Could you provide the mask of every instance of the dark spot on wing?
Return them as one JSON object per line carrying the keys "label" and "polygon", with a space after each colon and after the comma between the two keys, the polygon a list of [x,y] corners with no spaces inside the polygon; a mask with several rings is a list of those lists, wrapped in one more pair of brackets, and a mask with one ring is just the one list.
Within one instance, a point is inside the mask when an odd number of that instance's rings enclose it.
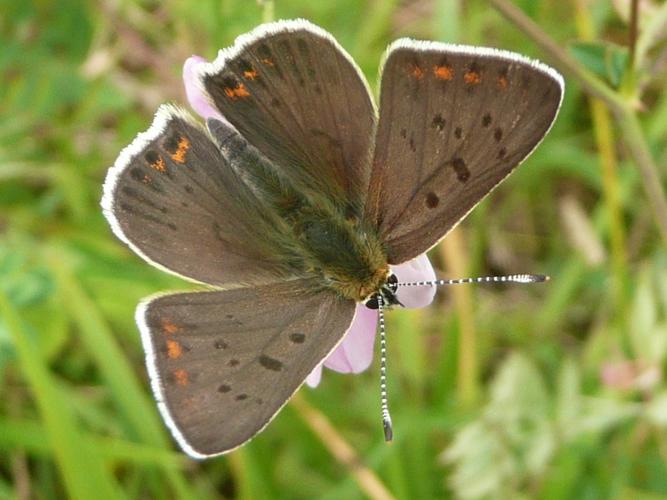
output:
{"label": "dark spot on wing", "polygon": [[271,101],[271,105],[276,108],[277,108],[281,107],[281,103],[279,99],[275,98],[274,97]]}
{"label": "dark spot on wing", "polygon": [[256,398],[256,403],[260,405],[264,402],[262,398]]}
{"label": "dark spot on wing", "polygon": [[405,139],[407,136],[407,132],[405,128],[402,128],[400,132],[401,137]]}
{"label": "dark spot on wing", "polygon": [[145,159],[147,163],[152,164],[157,162],[160,158],[160,156],[156,151],[152,150],[148,150],[144,155],[144,159]]}
{"label": "dark spot on wing", "polygon": [[434,116],[434,117],[432,121],[431,126],[438,129],[439,131],[443,130],[446,124],[446,120],[444,119],[440,113],[439,113]]}
{"label": "dark spot on wing", "polygon": [[461,139],[462,135],[462,130],[460,127],[456,127],[454,133],[454,134],[457,139]]}
{"label": "dark spot on wing", "polygon": [[284,75],[280,67],[276,62],[269,47],[265,44],[259,45],[260,60],[263,65],[271,70],[276,73],[281,80],[285,80]]}
{"label": "dark spot on wing", "polygon": [[498,142],[502,139],[503,133],[502,129],[500,128],[496,128],[494,131],[494,138],[496,142]]}
{"label": "dark spot on wing", "polygon": [[264,43],[263,43],[258,46],[257,51],[260,57],[264,59],[268,59],[273,57],[271,49]]}
{"label": "dark spot on wing", "polygon": [[244,393],[240,393],[242,394],[239,394],[234,398],[238,401],[242,401],[248,398],[248,395]]}
{"label": "dark spot on wing", "polygon": [[482,123],[483,127],[487,127],[491,124],[492,120],[491,114],[487,113],[483,116],[482,121]]}
{"label": "dark spot on wing", "polygon": [[454,158],[451,163],[454,170],[457,176],[457,179],[461,182],[466,182],[470,177],[470,172],[465,162],[462,158]]}
{"label": "dark spot on wing", "polygon": [[426,196],[426,198],[425,202],[427,207],[431,209],[432,209],[438,206],[439,202],[439,198],[437,194],[433,192],[429,192]]}
{"label": "dark spot on wing", "polygon": [[412,152],[416,152],[416,146],[414,138],[414,133],[411,133],[409,141],[409,146]]}
{"label": "dark spot on wing", "polygon": [[247,59],[239,58],[237,62],[237,66],[240,72],[246,80],[250,80],[253,81],[257,79],[259,75],[258,71],[257,71]]}
{"label": "dark spot on wing", "polygon": [[131,169],[130,170],[130,175],[132,179],[139,181],[143,181],[145,175],[144,171],[141,168],[135,167]]}
{"label": "dark spot on wing", "polygon": [[297,344],[300,344],[304,342],[306,337],[304,333],[294,332],[296,333],[291,333],[289,336],[290,341]]}
{"label": "dark spot on wing", "polygon": [[172,131],[170,135],[165,139],[163,145],[166,150],[170,153],[177,151],[179,146],[180,135],[177,131]]}
{"label": "dark spot on wing", "polygon": [[507,150],[506,152],[506,147],[505,149],[504,147],[500,149],[497,156],[498,159],[502,159],[506,156]]}
{"label": "dark spot on wing", "polygon": [[276,359],[263,354],[258,357],[259,364],[265,368],[272,371],[281,371],[283,367],[283,363]]}
{"label": "dark spot on wing", "polygon": [[240,363],[241,362],[237,359],[234,358],[229,361],[228,365],[232,367],[238,366]]}
{"label": "dark spot on wing", "polygon": [[226,76],[222,78],[223,87],[228,88],[236,88],[239,83],[235,77],[233,76]]}
{"label": "dark spot on wing", "polygon": [[184,187],[184,189],[187,193],[191,194],[193,193],[193,189],[192,186],[186,184]]}
{"label": "dark spot on wing", "polygon": [[227,384],[222,384],[217,388],[218,392],[222,393],[226,393],[231,391],[231,386]]}

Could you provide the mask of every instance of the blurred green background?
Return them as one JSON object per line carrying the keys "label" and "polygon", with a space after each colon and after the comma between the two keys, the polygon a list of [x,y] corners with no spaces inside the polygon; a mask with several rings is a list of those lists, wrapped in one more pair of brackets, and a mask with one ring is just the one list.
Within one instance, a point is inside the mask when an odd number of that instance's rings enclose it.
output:
{"label": "blurred green background", "polygon": [[[410,498],[667,498],[667,388],[663,376],[667,346],[667,211],[662,182],[667,166],[667,3],[621,0],[522,0],[518,1],[396,0],[339,1],[285,0],[262,4],[249,0],[152,1],[0,0],[0,498]],[[182,62],[193,53],[209,57],[264,20],[304,17],[328,29],[356,59],[377,91],[377,67],[385,45],[400,36],[500,47],[542,59],[566,71],[567,93],[556,125],[532,157],[430,254],[442,276],[527,272],[549,273],[553,281],[536,286],[472,286],[442,289],[430,309],[389,313],[389,384],[396,439],[391,445],[384,444],[379,416],[378,363],[361,376],[346,376],[327,371],[317,390],[303,389],[261,436],[231,455],[204,462],[193,462],[177,450],[158,415],[149,388],[133,312],[139,299],[158,290],[192,287],[145,264],[113,236],[98,207],[104,176],[120,150],[149,125],[157,105],[167,100],[187,105],[181,79]],[[497,12],[514,6],[536,24],[531,27],[522,16],[511,21]]]}

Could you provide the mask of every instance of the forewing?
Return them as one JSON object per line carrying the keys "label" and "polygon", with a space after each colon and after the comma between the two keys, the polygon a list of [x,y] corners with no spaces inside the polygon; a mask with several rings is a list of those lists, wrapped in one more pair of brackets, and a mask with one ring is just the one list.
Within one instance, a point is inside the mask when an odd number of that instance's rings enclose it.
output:
{"label": "forewing", "polygon": [[399,40],[389,48],[382,72],[380,114],[371,182],[365,213],[370,223],[378,227],[391,264],[403,263],[419,255],[435,244],[534,149],[553,123],[562,99],[563,79],[558,73],[545,65],[506,51],[406,40]]}
{"label": "forewing", "polygon": [[231,451],[251,438],[265,427],[310,373],[338,344],[351,323],[354,315],[355,303],[341,298],[329,291],[318,291],[307,279],[278,284],[225,291],[170,294],[142,303],[137,310],[137,319],[141,332],[153,389],[163,416],[181,447],[193,457],[202,458]]}
{"label": "forewing", "polygon": [[306,21],[298,20],[266,24],[239,38],[234,46],[221,52],[214,62],[203,67],[200,80],[204,90],[225,118],[231,122],[249,142],[278,166],[296,187],[308,188],[337,200],[349,201],[360,208],[367,191],[370,168],[370,151],[375,129],[376,113],[364,76],[351,58],[328,33]]}
{"label": "forewing", "polygon": [[272,282],[292,275],[286,264],[288,259],[278,243],[280,238],[270,212],[254,195],[230,166],[204,129],[191,120],[186,113],[170,106],[162,106],[150,129],[140,135],[121,154],[107,176],[102,204],[106,215],[116,235],[149,262],[165,270],[197,281],[216,284]]}

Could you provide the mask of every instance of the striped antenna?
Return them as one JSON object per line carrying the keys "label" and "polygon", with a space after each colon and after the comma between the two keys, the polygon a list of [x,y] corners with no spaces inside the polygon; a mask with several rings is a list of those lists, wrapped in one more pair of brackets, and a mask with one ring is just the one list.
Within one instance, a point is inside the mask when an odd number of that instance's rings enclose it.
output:
{"label": "striped antenna", "polygon": [[550,277],[545,275],[533,274],[517,274],[513,275],[476,277],[472,278],[450,279],[442,279],[429,281],[407,282],[399,282],[397,286],[432,286],[477,283],[488,283],[499,282],[506,283],[510,282],[515,283],[533,283],[549,281]]}
{"label": "striped antenna", "polygon": [[392,441],[393,437],[393,428],[388,406],[387,385],[386,381],[387,363],[386,338],[384,315],[384,300],[381,293],[377,294],[379,319],[380,341],[380,385],[381,407],[384,435],[387,442]]}

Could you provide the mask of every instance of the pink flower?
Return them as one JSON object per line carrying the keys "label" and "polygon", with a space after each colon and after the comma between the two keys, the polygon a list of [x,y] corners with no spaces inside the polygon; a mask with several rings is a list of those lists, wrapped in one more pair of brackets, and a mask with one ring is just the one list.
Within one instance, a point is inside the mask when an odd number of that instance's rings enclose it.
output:
{"label": "pink flower", "polygon": [[211,117],[224,120],[219,113],[205,95],[200,86],[197,76],[197,68],[208,62],[200,56],[192,56],[185,61],[183,72],[183,77],[187,99],[194,110],[206,120]]}
{"label": "pink flower", "polygon": [[607,387],[622,391],[628,391],[637,389],[647,391],[652,389],[660,382],[662,375],[659,365],[639,361],[641,360],[622,360],[607,361],[603,364],[600,370],[600,377],[603,384]]}
{"label": "pink flower", "polygon": [[[359,373],[367,369],[372,362],[378,319],[378,312],[368,308],[362,304],[358,304],[353,321],[340,344],[324,361],[311,372],[305,381],[309,386],[315,387],[321,382],[322,366],[341,373]],[[198,56],[192,56],[185,61],[183,75],[187,98],[193,109],[205,119],[212,117],[221,120],[225,120],[204,93],[197,78],[198,68],[208,61]],[[392,272],[397,276],[399,282],[423,281],[434,280],[436,276],[427,256],[423,254],[415,259],[391,268]],[[435,287],[431,286],[399,288],[397,294],[399,301],[407,308],[425,307],[431,303],[435,294]]]}
{"label": "pink flower", "polygon": [[[367,308],[364,304],[358,304],[354,319],[343,340],[322,364],[315,368],[306,379],[306,383],[311,387],[315,387],[319,384],[323,366],[341,373],[359,373],[367,369],[372,362],[378,319],[378,311]],[[392,271],[397,277],[399,282],[424,281],[436,279],[435,273],[427,256],[424,254],[406,263],[392,267]],[[435,294],[435,287],[430,286],[414,287],[399,288],[397,293],[399,301],[408,308],[427,307],[432,301]]]}

